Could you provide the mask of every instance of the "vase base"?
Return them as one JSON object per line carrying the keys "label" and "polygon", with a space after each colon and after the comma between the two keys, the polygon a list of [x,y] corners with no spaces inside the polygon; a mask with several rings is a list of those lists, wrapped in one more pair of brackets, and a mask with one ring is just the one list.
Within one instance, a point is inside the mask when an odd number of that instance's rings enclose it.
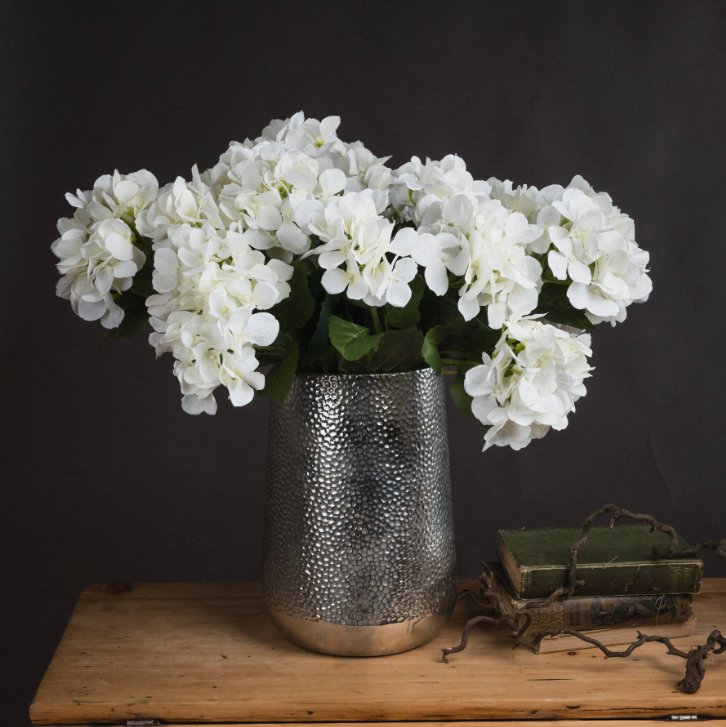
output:
{"label": "vase base", "polygon": [[353,626],[336,624],[324,621],[306,619],[268,610],[270,616],[291,642],[306,649],[329,655],[356,657],[368,657],[389,655],[407,651],[427,643],[439,633],[448,619],[450,612],[429,614],[416,619],[407,620],[402,622],[370,626]]}

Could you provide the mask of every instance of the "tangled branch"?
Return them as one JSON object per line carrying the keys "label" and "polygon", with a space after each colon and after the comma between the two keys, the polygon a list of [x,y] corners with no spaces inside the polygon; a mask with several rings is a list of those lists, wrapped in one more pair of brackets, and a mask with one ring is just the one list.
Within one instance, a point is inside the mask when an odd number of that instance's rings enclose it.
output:
{"label": "tangled branch", "polygon": [[651,531],[660,531],[669,536],[669,546],[662,554],[653,553],[659,557],[685,557],[686,553],[678,548],[679,538],[675,530],[672,526],[660,522],[648,514],[636,513],[612,504],[607,504],[589,515],[582,523],[580,537],[569,549],[570,561],[567,574],[567,583],[553,592],[544,603],[548,605],[559,598],[572,596],[578,586],[584,585],[583,581],[578,580],[576,574],[579,552],[586,542],[594,522],[604,514],[610,514],[608,526],[613,529],[623,518],[650,525]]}
{"label": "tangled branch", "polygon": [[[607,504],[590,514],[582,523],[580,537],[569,549],[569,559],[566,584],[556,589],[543,602],[529,603],[520,611],[505,614],[504,599],[493,588],[493,575],[487,568],[480,576],[481,589],[479,593],[464,592],[481,607],[490,611],[492,615],[478,615],[468,620],[463,628],[460,644],[442,649],[442,659],[446,664],[449,655],[463,651],[467,645],[471,629],[478,624],[507,625],[514,633],[514,647],[524,643],[522,638],[531,623],[531,617],[526,611],[527,607],[546,606],[557,600],[571,597],[584,582],[577,579],[577,567],[579,551],[585,543],[594,522],[603,515],[610,514],[609,527],[615,527],[623,518],[650,525],[651,531],[660,531],[669,536],[668,548],[653,548],[653,554],[658,558],[682,558],[696,556],[702,549],[713,549],[721,558],[726,558],[726,539],[700,541],[694,547],[680,548],[678,535],[672,526],[662,523],[649,514],[636,513],[612,504]],[[652,642],[662,643],[666,647],[667,653],[685,659],[685,676],[676,685],[682,691],[689,694],[698,692],[705,674],[705,660],[709,654],[720,654],[726,651],[726,639],[719,630],[713,630],[703,645],[698,645],[685,652],[675,647],[668,636],[648,635],[638,632],[638,638],[622,651],[611,650],[597,639],[576,629],[566,628],[541,632],[534,636],[529,646],[536,649],[544,637],[565,634],[574,636],[598,648],[607,658],[628,657],[642,645]]]}
{"label": "tangled branch", "polygon": [[533,639],[532,644],[536,649],[544,637],[565,634],[571,635],[591,644],[601,650],[607,658],[629,657],[634,651],[645,643],[656,642],[664,644],[668,653],[686,660],[685,677],[677,683],[677,687],[684,692],[690,694],[698,692],[705,674],[705,661],[709,653],[719,654],[726,650],[726,639],[719,630],[713,630],[709,635],[705,644],[693,647],[686,653],[673,645],[670,638],[657,635],[648,635],[638,632],[638,638],[622,651],[613,651],[595,638],[574,629],[561,629],[538,633]]}
{"label": "tangled branch", "polygon": [[461,594],[468,597],[485,610],[490,610],[493,615],[478,615],[468,620],[463,628],[460,644],[442,649],[442,660],[447,664],[449,655],[462,651],[466,648],[471,629],[480,623],[487,623],[497,626],[504,624],[514,633],[518,645],[520,639],[531,623],[531,616],[525,612],[504,614],[504,599],[500,594],[493,590],[492,580],[494,576],[484,563],[485,569],[480,575],[481,590],[479,594],[472,591],[465,591]]}

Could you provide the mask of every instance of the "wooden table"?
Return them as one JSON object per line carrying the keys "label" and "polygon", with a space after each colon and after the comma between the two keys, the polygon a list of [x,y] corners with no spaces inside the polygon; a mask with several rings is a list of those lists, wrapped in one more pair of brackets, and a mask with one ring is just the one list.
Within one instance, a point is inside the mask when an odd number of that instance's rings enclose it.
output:
{"label": "wooden table", "polygon": [[[122,588],[91,586],[84,591],[29,710],[34,724],[126,723],[133,720],[155,720],[164,724],[335,723],[449,722],[485,724],[487,720],[521,721],[563,719],[575,727],[587,718],[589,727],[618,718],[622,727],[647,724],[670,714],[726,717],[726,654],[708,658],[706,680],[697,695],[684,695],[674,687],[683,674],[683,660],[666,654],[661,644],[647,644],[628,659],[606,659],[596,650],[538,655],[511,647],[511,639],[504,631],[485,626],[474,632],[467,651],[451,657],[448,665],[441,662],[441,648],[458,642],[462,623],[470,614],[468,605],[460,603],[445,632],[431,643],[408,653],[367,660],[314,655],[288,643],[262,611],[258,584],[143,584]],[[726,579],[710,579],[694,602],[699,624],[696,635],[675,641],[682,648],[702,640],[715,626],[726,630]],[[726,725],[720,718],[710,725]]]}

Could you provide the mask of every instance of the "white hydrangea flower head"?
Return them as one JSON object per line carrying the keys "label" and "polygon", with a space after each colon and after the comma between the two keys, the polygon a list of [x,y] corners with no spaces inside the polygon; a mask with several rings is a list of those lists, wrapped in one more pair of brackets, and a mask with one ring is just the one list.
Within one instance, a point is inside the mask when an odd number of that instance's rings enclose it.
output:
{"label": "white hydrangea flower head", "polygon": [[288,262],[296,255],[304,254],[310,247],[310,238],[296,222],[298,207],[312,201],[324,202],[346,191],[359,191],[370,188],[387,190],[391,172],[385,165],[386,160],[377,158],[359,142],[348,144],[337,137],[338,117],[328,117],[322,120],[306,119],[301,112],[288,119],[273,121],[256,141],[232,142],[208,176],[218,195],[220,208],[230,227],[245,232],[251,245],[257,249],[270,251]]}
{"label": "white hydrangea flower head", "polygon": [[440,233],[436,235],[418,230],[411,227],[403,227],[396,234],[390,245],[390,251],[396,255],[409,257],[424,269],[424,277],[427,285],[435,294],[440,296],[445,294],[449,288],[448,270],[458,270],[460,275],[465,271],[466,257],[462,251],[461,240],[457,237],[449,233]]}
{"label": "white hydrangea flower head", "polygon": [[457,264],[463,268],[464,281],[459,293],[458,307],[465,320],[470,320],[478,314],[481,307],[486,306],[489,326],[493,328],[501,328],[505,320],[515,320],[532,312],[536,308],[541,281],[542,266],[535,258],[527,254],[527,245],[540,236],[542,230],[536,225],[531,225],[522,213],[509,211],[497,200],[488,200],[479,204],[473,230],[462,239],[463,258],[457,259]]}
{"label": "white hydrangea flower head", "polygon": [[170,227],[187,224],[199,225],[208,223],[220,230],[226,227],[207,177],[203,177],[195,165],[192,169],[192,179],[190,183],[180,176],[173,182],[162,187],[154,201],[138,216],[136,224],[138,233],[158,243],[166,238]]}
{"label": "white hydrangea flower head", "polygon": [[494,177],[490,177],[487,181],[491,188],[490,197],[501,202],[506,209],[522,213],[531,223],[536,222],[536,218],[539,208],[537,201],[537,196],[539,191],[535,186],[520,185],[515,188],[511,180],[500,180]]}
{"label": "white hydrangea flower head", "polygon": [[398,257],[392,262],[384,258],[375,266],[369,265],[365,272],[366,281],[371,292],[364,297],[364,301],[369,305],[379,307],[387,303],[395,307],[404,307],[410,300],[412,293],[410,284],[418,272],[418,265],[409,257]]}
{"label": "white hydrangea flower head", "polygon": [[[534,186],[522,185],[515,187],[510,179],[502,181],[493,177],[487,180],[492,189],[491,198],[500,201],[505,208],[513,212],[519,212],[525,216],[530,224],[537,224],[541,231],[539,237],[528,243],[526,249],[528,254],[542,254],[547,252],[552,243],[546,233],[545,224],[552,224],[552,215],[542,214],[543,208],[549,208],[550,200],[546,197],[550,192],[552,188],[541,190]],[[555,223],[560,219],[558,214]],[[543,203],[543,199],[549,200]]]}
{"label": "white hydrangea flower head", "polygon": [[293,271],[292,267],[280,260],[266,258],[263,253],[250,247],[243,234],[233,231],[218,231],[209,225],[198,227],[184,225],[170,228],[167,246],[157,249],[154,260],[153,286],[157,293],[146,300],[151,317],[164,319],[172,312],[180,310],[205,313],[224,319],[240,308],[269,309],[288,296],[290,292],[289,280]]}
{"label": "white hydrangea flower head", "polygon": [[352,300],[362,300],[368,305],[377,307],[388,303],[400,307],[407,303],[411,295],[409,284],[416,274],[417,266],[410,258],[398,258],[390,262],[386,254],[393,251],[390,238],[395,224],[382,214],[388,206],[388,196],[385,191],[368,189],[361,192],[353,192],[332,198],[325,204],[315,200],[298,209],[298,221],[302,228],[317,236],[324,243],[309,251],[308,255],[317,255],[319,266],[325,271],[320,282],[329,294],[345,293]]}
{"label": "white hydrangea flower head", "polygon": [[574,307],[583,311],[592,323],[609,322],[614,325],[625,320],[627,307],[634,302],[645,302],[653,288],[648,274],[649,255],[636,244],[633,220],[614,206],[609,195],[595,192],[585,180],[577,175],[567,188],[553,187],[548,189],[548,203],[540,211],[540,220],[545,224],[551,246],[547,256],[548,265],[556,279],[569,282],[568,298]]}
{"label": "white hydrangea flower head", "polygon": [[305,118],[303,112],[298,112],[286,120],[274,120],[263,130],[261,139],[274,140],[282,143],[288,148],[297,150],[312,156],[327,156],[332,152],[337,151],[341,152],[345,151],[345,144],[337,137],[337,130],[342,120],[337,116],[330,116],[320,120],[312,118]]}
{"label": "white hydrangea flower head", "polygon": [[347,145],[345,154],[334,154],[333,159],[335,166],[343,171],[347,176],[346,191],[356,192],[368,189],[388,190],[390,186],[392,177],[392,170],[385,164],[390,157],[378,158],[360,142],[356,141]]}
{"label": "white hydrangea flower head", "polygon": [[567,425],[567,415],[575,410],[575,402],[586,393],[584,382],[592,370],[587,359],[591,354],[589,334],[571,334],[552,325],[530,318],[508,324],[494,350],[492,358],[484,352],[482,356],[483,364],[472,368],[466,373],[464,385],[466,391],[472,398],[472,414],[483,424],[489,428],[485,436],[484,451],[492,446],[508,446],[516,450],[522,449],[534,439],[542,438],[551,428],[562,431]]}
{"label": "white hydrangea flower head", "polygon": [[[174,371],[181,385],[183,410],[191,414],[215,414],[217,405],[214,392],[220,385],[228,388],[230,400],[234,406],[243,406],[250,402],[255,391],[264,387],[265,379],[263,374],[256,370],[259,364],[253,345],[269,346],[278,334],[279,324],[270,313],[254,313],[250,308],[239,308],[229,317],[223,326],[215,316],[194,313],[189,311],[174,311],[150,338],[158,353],[171,352],[175,358]],[[151,319],[156,328],[160,322]]]}
{"label": "white hydrangea flower head", "polygon": [[61,276],[56,289],[57,295],[70,301],[73,311],[85,321],[99,320],[104,327],[111,329],[119,326],[124,316],[124,310],[114,301],[117,296],[131,287],[135,274],[145,265],[146,257],[136,244],[135,220],[152,203],[158,190],[158,184],[154,176],[144,169],[127,175],[115,171],[113,175],[105,175],[97,179],[93,189],[66,195],[67,201],[76,208],[73,218],[61,218],[58,222],[59,237],[50,248],[59,259],[57,268]]}
{"label": "white hydrangea flower head", "polygon": [[292,267],[280,260],[266,258],[263,253],[250,247],[243,233],[232,230],[217,230],[207,222],[199,228],[187,224],[170,227],[165,245],[155,250],[153,284],[157,294],[146,299],[153,330],[150,340],[158,355],[171,351],[175,359],[175,373],[179,379],[183,394],[182,407],[189,413],[214,413],[217,408],[213,393],[219,386],[227,387],[232,405],[241,406],[250,402],[254,391],[264,387],[264,375],[256,370],[258,365],[253,345],[270,345],[277,336],[279,325],[272,315],[255,311],[269,309],[288,296]]}
{"label": "white hydrangea flower head", "polygon": [[110,217],[122,218],[132,224],[136,216],[154,200],[158,191],[158,183],[154,175],[146,170],[141,170],[128,174],[121,174],[116,169],[112,175],[103,175],[96,180],[92,190],[86,191],[77,190],[76,194],[66,194],[66,200],[78,210],[74,218],[87,226]]}
{"label": "white hydrangea flower head", "polygon": [[[452,155],[438,162],[429,160],[424,164],[416,157],[395,171],[392,190],[393,205],[401,219],[413,221],[418,239],[414,241],[413,233],[406,233],[403,249],[424,268],[427,286],[438,295],[443,295],[449,288],[449,273],[464,280],[460,290],[459,309],[466,321],[475,318],[483,305],[488,307],[489,326],[500,328],[504,320],[525,316],[535,309],[541,284],[542,265],[531,255],[533,243],[543,236],[543,228],[533,222],[536,188],[513,190],[510,182],[475,180],[467,170],[463,160]],[[491,197],[492,192],[512,206]]]}
{"label": "white hydrangea flower head", "polygon": [[391,200],[394,209],[403,221],[412,221],[426,232],[436,233],[457,228],[466,229],[472,218],[473,212],[480,200],[489,198],[490,186],[485,180],[475,180],[467,170],[464,160],[455,155],[449,155],[438,161],[427,159],[424,164],[417,156],[394,171],[391,186]]}

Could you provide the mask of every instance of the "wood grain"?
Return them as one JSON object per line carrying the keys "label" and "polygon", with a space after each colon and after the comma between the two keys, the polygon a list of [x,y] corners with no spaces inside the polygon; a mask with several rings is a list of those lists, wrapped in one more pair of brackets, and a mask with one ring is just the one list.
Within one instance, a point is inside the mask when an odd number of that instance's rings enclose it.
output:
{"label": "wood grain", "polygon": [[[324,723],[326,727],[563,727],[563,720],[512,720],[503,724],[501,721],[469,721],[447,722],[442,721],[420,722],[338,722]],[[644,719],[630,720],[622,719],[615,723],[611,720],[567,720],[566,727],[664,727],[670,723],[661,719],[656,720]],[[223,723],[223,727],[289,727],[290,723]],[[200,723],[165,723],[162,727],[208,727],[210,723]],[[707,727],[726,727],[726,719],[709,719]],[[65,727],[74,727],[73,724]]]}
{"label": "wood grain", "polygon": [[[562,720],[540,720],[535,723],[531,720],[512,720],[503,725],[501,721],[470,721],[448,722],[437,721],[427,722],[351,722],[325,723],[325,727],[447,727],[451,726],[460,727],[562,727]],[[663,719],[653,720],[644,719],[632,720],[623,719],[618,721],[615,727],[664,727]],[[613,727],[613,720],[567,720],[567,727]],[[223,727],[289,727],[289,723],[264,723],[264,725],[252,723],[225,723]],[[710,719],[707,727],[726,727],[726,720],[718,719]],[[205,727],[201,724],[179,724],[166,724],[162,727]]]}
{"label": "wood grain", "polygon": [[[726,717],[726,656],[709,658],[703,687],[696,695],[683,695],[674,686],[683,673],[683,661],[667,655],[659,644],[645,646],[629,659],[606,659],[595,650],[539,655],[513,648],[506,632],[485,627],[473,634],[468,650],[451,658],[448,666],[440,661],[441,648],[457,642],[463,621],[471,614],[461,602],[444,633],[429,644],[408,653],[366,660],[315,655],[289,644],[262,611],[257,584],[196,584],[138,584],[127,588],[92,586],[84,590],[29,711],[34,724],[83,724],[145,719],[187,723],[230,722],[244,723],[437,721],[622,718],[641,718],[690,713]],[[726,630],[726,579],[710,579],[693,603],[698,619],[697,634],[676,641],[682,648],[701,641],[715,626]]]}

